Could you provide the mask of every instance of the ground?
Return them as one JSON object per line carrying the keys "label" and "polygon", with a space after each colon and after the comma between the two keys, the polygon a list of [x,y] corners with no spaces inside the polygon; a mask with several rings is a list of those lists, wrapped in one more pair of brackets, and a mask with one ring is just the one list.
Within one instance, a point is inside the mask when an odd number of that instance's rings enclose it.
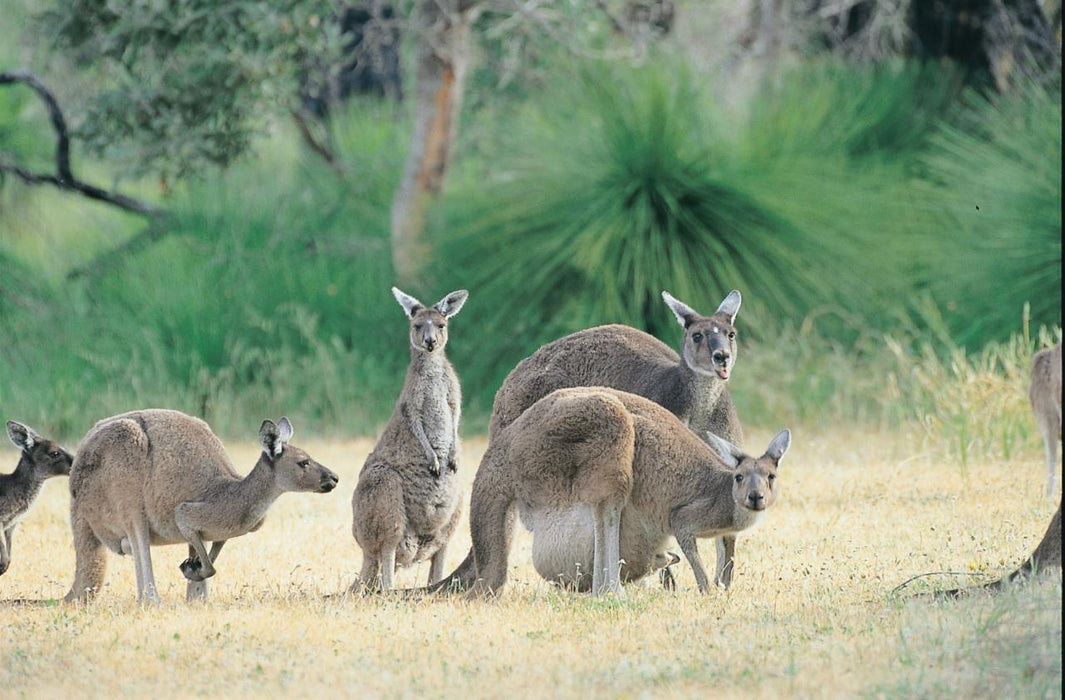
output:
{"label": "ground", "polygon": [[[1061,697],[1062,595],[1060,571],[1026,587],[949,602],[915,598],[911,594],[994,579],[1022,562],[1039,541],[1057,504],[1043,498],[1043,453],[1034,445],[1009,460],[971,460],[964,469],[901,434],[850,430],[817,434],[797,430],[780,472],[781,497],[759,530],[739,539],[737,571],[732,589],[700,596],[686,561],[676,567],[678,591],[662,592],[654,581],[630,587],[624,600],[596,598],[554,590],[531,567],[528,533],[519,532],[508,584],[497,601],[338,597],[359,569],[361,554],[351,535],[350,496],[371,440],[300,444],[342,478],[332,494],[286,494],[278,501],[261,530],[230,542],[220,557],[208,604],[186,605],[179,564],[186,556],[183,546],[152,549],[163,605],[157,609],[136,605],[132,560],[110,555],[107,584],[96,602],[81,607],[56,603],[71,585],[74,561],[68,520],[66,479],[53,479],[16,533],[11,569],[0,580],[0,694],[7,698],[87,695],[358,696],[687,696],[710,693],[731,697],[828,696],[963,696]],[[475,438],[465,441],[461,463],[466,495],[486,442]],[[470,542],[466,517],[448,552],[449,570],[464,557]],[[256,446],[230,446],[238,471],[247,472],[256,459]],[[429,566],[425,564],[397,576],[404,588],[423,584]],[[893,589],[917,574],[945,571],[962,573],[921,578],[894,594]],[[752,433],[747,445],[765,446],[773,433]],[[714,562],[713,543],[702,543],[704,561]],[[16,598],[51,602],[15,604]]]}

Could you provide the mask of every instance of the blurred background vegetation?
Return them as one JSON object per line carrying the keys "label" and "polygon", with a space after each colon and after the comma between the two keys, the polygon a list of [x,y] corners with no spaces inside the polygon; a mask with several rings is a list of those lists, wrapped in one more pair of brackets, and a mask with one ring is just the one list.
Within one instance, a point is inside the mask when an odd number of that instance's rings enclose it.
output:
{"label": "blurred background vegetation", "polygon": [[136,407],[171,406],[203,417],[225,436],[250,438],[262,418],[288,414],[303,435],[370,435],[389,417],[409,357],[403,313],[388,292],[393,283],[429,303],[462,286],[472,295],[453,327],[448,353],[464,384],[466,434],[485,432],[494,391],[515,363],[545,342],[588,325],[620,321],[643,328],[676,347],[680,333],[659,297],[662,288],[707,313],[734,287],[742,291],[740,366],[730,384],[744,424],[765,428],[860,424],[914,428],[964,461],[973,450],[1009,455],[1036,440],[1024,393],[1031,353],[1061,339],[1061,113],[1059,1],[753,0],[605,0],[355,3],[342,13],[333,2],[131,4],[120,13],[104,2],[52,3],[0,0],[0,72],[28,68],[55,97],[69,124],[73,177],[144,205],[139,212],[22,176],[53,172],[57,136],[41,96],[23,81],[0,86],[0,413],[74,442],[99,418]]}

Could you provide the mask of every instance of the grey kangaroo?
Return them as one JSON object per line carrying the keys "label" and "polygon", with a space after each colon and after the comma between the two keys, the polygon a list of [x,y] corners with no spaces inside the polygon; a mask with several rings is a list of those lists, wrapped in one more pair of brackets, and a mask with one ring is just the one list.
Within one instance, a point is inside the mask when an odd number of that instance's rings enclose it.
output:
{"label": "grey kangaroo", "polygon": [[0,576],[10,567],[13,532],[39,494],[46,479],[69,474],[73,459],[71,455],[56,443],[43,437],[32,428],[16,421],[7,421],[7,430],[9,438],[20,451],[20,459],[12,474],[0,474]]}
{"label": "grey kangaroo", "polygon": [[367,458],[352,497],[353,534],[364,555],[361,573],[348,589],[352,592],[379,586],[383,590],[393,589],[395,568],[431,559],[429,583],[437,581],[443,574],[448,542],[461,517],[461,495],[457,478],[461,397],[458,378],[445,354],[449,321],[460,311],[469,294],[464,290],[452,291],[431,307],[393,287],[393,294],[409,318],[409,340],[411,359],[395,409],[373,451]]}

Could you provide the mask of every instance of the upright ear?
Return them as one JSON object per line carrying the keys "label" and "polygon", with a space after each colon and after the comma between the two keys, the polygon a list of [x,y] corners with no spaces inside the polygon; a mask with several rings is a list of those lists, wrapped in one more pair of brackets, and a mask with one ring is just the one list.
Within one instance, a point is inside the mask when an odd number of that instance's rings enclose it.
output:
{"label": "upright ear", "polygon": [[293,435],[293,426],[287,417],[282,417],[278,423],[278,427],[282,443],[288,443],[291,439]]}
{"label": "upright ear", "polygon": [[447,318],[449,319],[458,313],[464,304],[468,296],[468,290],[458,290],[449,293],[434,305],[434,308]]}
{"label": "upright ear", "polygon": [[733,324],[738,313],[741,303],[741,293],[737,290],[732,290],[726,297],[719,306],[715,314],[726,314],[729,318],[729,323]]}
{"label": "upright ear", "polygon": [[279,456],[282,452],[283,448],[283,442],[280,428],[268,419],[262,422],[259,432],[259,436],[260,444],[265,454],[272,458]]}
{"label": "upright ear", "polygon": [[403,308],[408,318],[412,316],[416,309],[425,306],[415,298],[403,292],[396,287],[392,287],[391,290],[396,300]]}
{"label": "upright ear", "polygon": [[668,291],[662,290],[662,296],[665,302],[673,312],[681,326],[687,328],[699,315],[690,307],[676,299]]}
{"label": "upright ear", "polygon": [[8,435],[13,444],[20,449],[27,451],[31,450],[34,446],[42,440],[41,436],[30,427],[15,421],[7,421],[7,428]]}
{"label": "upright ear", "polygon": [[744,454],[740,448],[729,441],[722,438],[710,432],[707,432],[708,443],[718,454],[730,468],[736,468]]}
{"label": "upright ear", "polygon": [[771,441],[767,448],[765,456],[769,457],[778,464],[790,446],[791,438],[791,432],[787,429],[782,429]]}

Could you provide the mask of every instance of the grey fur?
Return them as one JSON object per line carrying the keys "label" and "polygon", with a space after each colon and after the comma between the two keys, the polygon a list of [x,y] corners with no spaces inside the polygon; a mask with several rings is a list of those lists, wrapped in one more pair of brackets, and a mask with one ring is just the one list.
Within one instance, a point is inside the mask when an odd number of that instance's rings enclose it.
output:
{"label": "grey fur", "polygon": [[[604,386],[643,396],[666,408],[701,437],[711,432],[741,446],[743,439],[742,428],[726,385],[737,356],[736,331],[733,325],[741,303],[740,291],[732,290],[711,316],[704,316],[663,290],[662,297],[685,330],[679,354],[656,338],[635,328],[614,324],[582,330],[543,346],[516,366],[507,376],[495,396],[489,429],[489,438],[510,424],[538,400],[557,389],[582,386]],[[735,548],[735,537],[727,536],[718,545],[721,571],[731,559]],[[471,549],[461,567],[465,578],[472,576],[474,563]],[[714,353],[725,362],[722,366],[714,363]],[[716,371],[724,367],[724,378]]]}
{"label": "grey fur", "polygon": [[8,570],[11,560],[13,532],[39,494],[45,479],[69,474],[73,458],[70,454],[56,443],[43,437],[32,428],[16,421],[7,421],[7,433],[12,442],[20,451],[20,459],[12,474],[0,474],[0,576]]}
{"label": "grey fur", "polygon": [[[734,468],[668,411],[641,396],[601,387],[559,389],[537,402],[512,423],[493,434],[473,485],[470,522],[475,562],[471,576],[460,567],[431,590],[468,589],[481,593],[498,591],[505,584],[510,544],[516,515],[533,533],[533,563],[539,574],[549,580],[565,580],[598,593],[617,591],[620,583],[641,579],[662,564],[662,549],[670,535],[675,536],[693,570],[701,593],[711,588],[696,545],[697,539],[737,533],[756,525],[777,497],[776,475],[780,460],[790,445],[790,431],[782,431],[771,441],[768,453],[756,459],[723,442],[718,446],[737,461]],[[732,580],[732,561],[720,559],[716,579],[725,588]]]}
{"label": "grey fur", "polygon": [[[206,598],[205,580],[215,574],[214,561],[227,540],[259,529],[269,508],[280,494],[293,491],[330,492],[339,480],[334,473],[282,438],[292,432],[265,420],[259,432],[262,454],[252,471],[243,478],[237,474],[220,441],[204,421],[174,410],[148,409],[122,414],[97,422],[80,444],[70,473],[71,519],[76,555],[75,579],[65,601],[84,601],[99,591],[106,572],[104,546],[119,554],[133,554],[139,600],[158,603],[149,546],[188,543],[190,556],[180,566],[187,580],[187,599]],[[204,541],[213,542],[209,554]]]}
{"label": "grey fur", "polygon": [[364,555],[360,575],[350,586],[351,591],[369,588],[393,589],[395,568],[431,559],[430,584],[442,578],[448,542],[461,516],[461,495],[457,477],[459,446],[458,430],[461,413],[461,393],[458,378],[444,352],[450,319],[459,312],[469,293],[464,290],[453,291],[430,308],[394,287],[392,293],[408,315],[411,356],[402,391],[391,417],[375,447],[366,460],[352,497],[352,532]]}
{"label": "grey fur", "polygon": [[1062,435],[1062,346],[1060,342],[1054,347],[1040,351],[1033,356],[1031,367],[1031,382],[1029,392],[1029,399],[1044,441],[1048,474],[1046,492],[1047,497],[1052,498],[1056,495],[1055,482],[1057,462],[1057,447]]}

